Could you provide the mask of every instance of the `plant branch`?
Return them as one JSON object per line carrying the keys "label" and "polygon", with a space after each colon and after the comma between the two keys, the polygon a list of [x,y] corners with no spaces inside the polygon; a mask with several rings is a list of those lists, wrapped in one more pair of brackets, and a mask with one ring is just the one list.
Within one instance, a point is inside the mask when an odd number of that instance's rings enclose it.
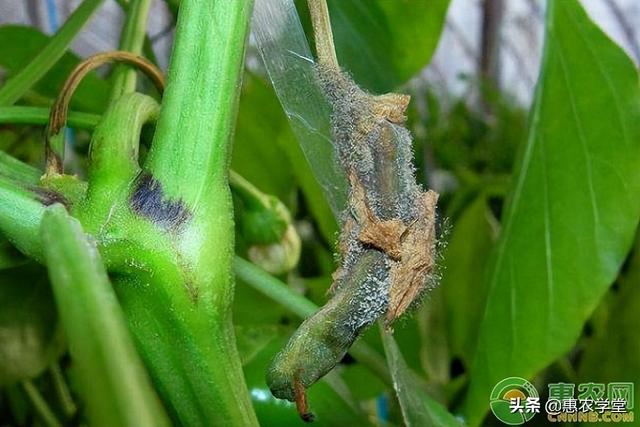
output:
{"label": "plant branch", "polygon": [[72,417],[77,411],[77,406],[74,401],[59,364],[55,363],[49,368],[56,393],[64,414],[68,418]]}
{"label": "plant branch", "polygon": [[336,54],[330,20],[328,6],[326,0],[308,0],[308,4],[312,22],[317,55],[319,63],[339,70],[339,66]]}
{"label": "plant branch", "polygon": [[57,306],[69,345],[70,352],[78,371],[78,385],[86,402],[89,421],[94,425],[130,425],[156,427],[169,425],[168,419],[150,382],[143,364],[136,351],[122,311],[95,244],[84,232],[78,220],[70,216],[62,205],[56,204],[46,209],[40,226],[45,258]]}
{"label": "plant branch", "polygon": [[46,427],[62,427],[61,423],[57,418],[39,391],[31,381],[26,380],[21,382],[21,384],[31,403]]}
{"label": "plant branch", "polygon": [[74,69],[65,82],[51,109],[45,140],[46,174],[61,174],[63,170],[64,148],[64,135],[61,131],[66,123],[69,103],[75,90],[86,75],[95,69],[109,62],[121,62],[134,66],[144,72],[153,82],[160,92],[164,86],[164,78],[160,70],[153,64],[141,56],[122,51],[114,51],[97,54],[86,59]]}
{"label": "plant branch", "polygon": [[[46,125],[49,121],[50,108],[41,107],[19,106],[12,106],[8,107],[0,107],[0,124],[10,123],[15,124]],[[70,127],[91,130],[99,123],[100,115],[82,112],[71,111],[67,113],[67,123]]]}
{"label": "plant branch", "polygon": [[[120,39],[119,50],[128,52],[139,55],[142,55],[146,34],[146,28],[149,11],[151,3],[150,0],[132,0],[126,10],[126,21]],[[117,66],[113,74],[113,83],[111,95],[111,102],[115,101],[124,94],[135,91],[136,87],[136,75],[135,71],[122,66]]]}

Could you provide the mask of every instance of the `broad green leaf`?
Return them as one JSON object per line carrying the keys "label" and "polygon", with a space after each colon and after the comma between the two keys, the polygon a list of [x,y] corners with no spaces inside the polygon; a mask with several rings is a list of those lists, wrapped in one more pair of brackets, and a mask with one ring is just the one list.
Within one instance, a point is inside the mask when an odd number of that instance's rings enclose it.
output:
{"label": "broad green leaf", "polygon": [[8,269],[0,272],[0,386],[39,376],[62,352],[64,345],[52,293],[44,270],[34,262],[20,267]]}
{"label": "broad green leaf", "polygon": [[[449,0],[412,1],[366,0],[328,0],[338,59],[341,65],[352,74],[356,82],[368,89],[381,93],[391,91],[404,83],[428,64],[437,46],[445,21]],[[307,23],[306,28],[310,29],[306,1],[298,0],[302,21]],[[312,33],[308,30],[309,39]]]}
{"label": "broad green leaf", "polygon": [[634,408],[636,412],[640,406],[640,394],[637,389],[640,382],[640,336],[637,331],[638,314],[640,312],[640,235],[639,233],[633,257],[628,263],[627,272],[620,280],[619,287],[600,309],[605,320],[594,328],[594,335],[588,342],[583,350],[578,371],[578,375],[581,383],[592,382],[608,383],[613,382],[633,382],[636,386]]}
{"label": "broad green leaf", "polygon": [[452,357],[459,357],[467,369],[471,363],[477,339],[477,328],[482,319],[486,299],[487,289],[485,277],[485,266],[494,243],[496,231],[490,223],[492,215],[488,208],[486,196],[480,194],[461,214],[454,226],[444,257],[443,276],[440,287],[444,295],[444,301],[446,308],[446,323],[448,331],[448,342]]}
{"label": "broad green leaf", "polygon": [[84,0],[70,16],[64,24],[59,30],[41,50],[19,71],[8,79],[0,89],[0,106],[11,105],[21,98],[28,90],[45,75],[64,54],[75,37],[89,20],[98,7],[102,4],[102,0]]}
{"label": "broad green leaf", "polygon": [[45,257],[53,287],[53,291],[69,345],[71,356],[78,371],[78,379],[81,395],[87,407],[89,419],[95,425],[122,425],[155,426],[169,425],[168,420],[152,387],[143,365],[136,351],[114,291],[110,283],[95,244],[85,235],[79,222],[67,214],[63,205],[55,204],[45,210],[41,226]]}
{"label": "broad green leaf", "polygon": [[434,400],[428,395],[415,375],[407,366],[392,335],[382,331],[382,338],[389,367],[393,380],[394,386],[402,411],[404,422],[407,427],[436,426],[446,427],[451,426],[462,426],[461,422],[448,412],[446,408]]}
{"label": "broad green leaf", "polygon": [[[35,28],[15,25],[0,26],[0,67],[4,68],[11,75],[15,75],[21,70],[28,65],[31,59],[50,43],[51,38]],[[102,112],[107,105],[109,86],[94,73],[89,73],[83,80],[77,89],[70,103],[71,107],[92,112]],[[71,52],[66,52],[60,58],[31,89],[49,98],[55,98],[67,77],[76,65],[80,62],[80,58]]]}
{"label": "broad green leaf", "polygon": [[465,410],[470,425],[477,425],[487,410],[490,391],[497,382],[508,376],[529,378],[570,349],[578,338],[583,326],[614,279],[631,245],[640,215],[640,91],[637,69],[621,48],[614,44],[589,18],[576,0],[553,0],[548,3],[545,48],[529,131],[512,189],[501,235],[490,276],[487,304],[481,325]]}

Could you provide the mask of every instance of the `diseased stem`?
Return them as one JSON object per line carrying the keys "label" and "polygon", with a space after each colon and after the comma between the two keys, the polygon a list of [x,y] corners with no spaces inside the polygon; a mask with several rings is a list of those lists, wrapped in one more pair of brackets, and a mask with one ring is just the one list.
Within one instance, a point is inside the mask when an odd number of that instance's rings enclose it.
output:
{"label": "diseased stem", "polygon": [[[258,291],[285,307],[297,316],[303,319],[307,318],[319,310],[319,307],[304,297],[294,292],[285,284],[276,278],[272,276],[257,266],[237,256],[234,261],[234,270],[238,277]],[[349,352],[352,356],[376,375],[387,385],[392,385],[391,378],[384,359],[373,349],[364,342],[358,340],[351,348]]]}
{"label": "diseased stem", "polygon": [[331,26],[329,16],[328,6],[326,0],[308,0],[308,4],[312,21],[317,56],[319,61],[322,65],[329,66],[335,69],[339,69],[339,66],[336,54]]}

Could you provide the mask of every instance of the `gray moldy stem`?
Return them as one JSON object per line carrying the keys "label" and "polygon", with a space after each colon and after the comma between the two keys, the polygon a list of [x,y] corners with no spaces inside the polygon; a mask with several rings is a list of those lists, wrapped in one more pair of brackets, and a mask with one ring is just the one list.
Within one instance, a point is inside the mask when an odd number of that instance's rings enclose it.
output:
{"label": "gray moldy stem", "polygon": [[436,284],[435,263],[436,234],[435,230],[437,193],[423,190],[416,182],[412,162],[411,135],[403,125],[410,96],[399,94],[372,95],[359,88],[348,75],[339,69],[336,61],[325,2],[320,0],[309,0],[319,59],[317,78],[332,109],[332,136],[338,159],[349,181],[349,199],[347,209],[342,213],[340,243],[341,264],[335,273],[329,302],[300,326],[287,345],[274,359],[266,379],[275,397],[296,401],[302,419],[310,419],[304,390],[331,370],[342,358],[359,335],[379,318],[384,316],[387,329],[416,302],[424,291]]}

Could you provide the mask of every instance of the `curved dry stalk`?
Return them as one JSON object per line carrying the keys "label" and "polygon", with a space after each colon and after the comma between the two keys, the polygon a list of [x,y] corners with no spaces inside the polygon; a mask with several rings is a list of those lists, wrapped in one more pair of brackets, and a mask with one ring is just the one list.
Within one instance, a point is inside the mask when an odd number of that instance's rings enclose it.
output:
{"label": "curved dry stalk", "polygon": [[330,21],[328,8],[326,0],[308,0],[308,4],[310,12],[313,27],[313,31],[318,59],[320,64],[339,70],[339,66],[336,54],[333,36]]}
{"label": "curved dry stalk", "polygon": [[69,103],[76,89],[87,74],[99,67],[108,63],[115,62],[123,63],[133,66],[148,76],[160,93],[164,90],[165,83],[162,71],[152,63],[143,57],[126,51],[111,51],[94,55],[81,62],[71,73],[64,84],[50,111],[49,120],[46,132],[45,143],[46,175],[63,173],[64,139],[60,132],[65,126],[67,118]]}

